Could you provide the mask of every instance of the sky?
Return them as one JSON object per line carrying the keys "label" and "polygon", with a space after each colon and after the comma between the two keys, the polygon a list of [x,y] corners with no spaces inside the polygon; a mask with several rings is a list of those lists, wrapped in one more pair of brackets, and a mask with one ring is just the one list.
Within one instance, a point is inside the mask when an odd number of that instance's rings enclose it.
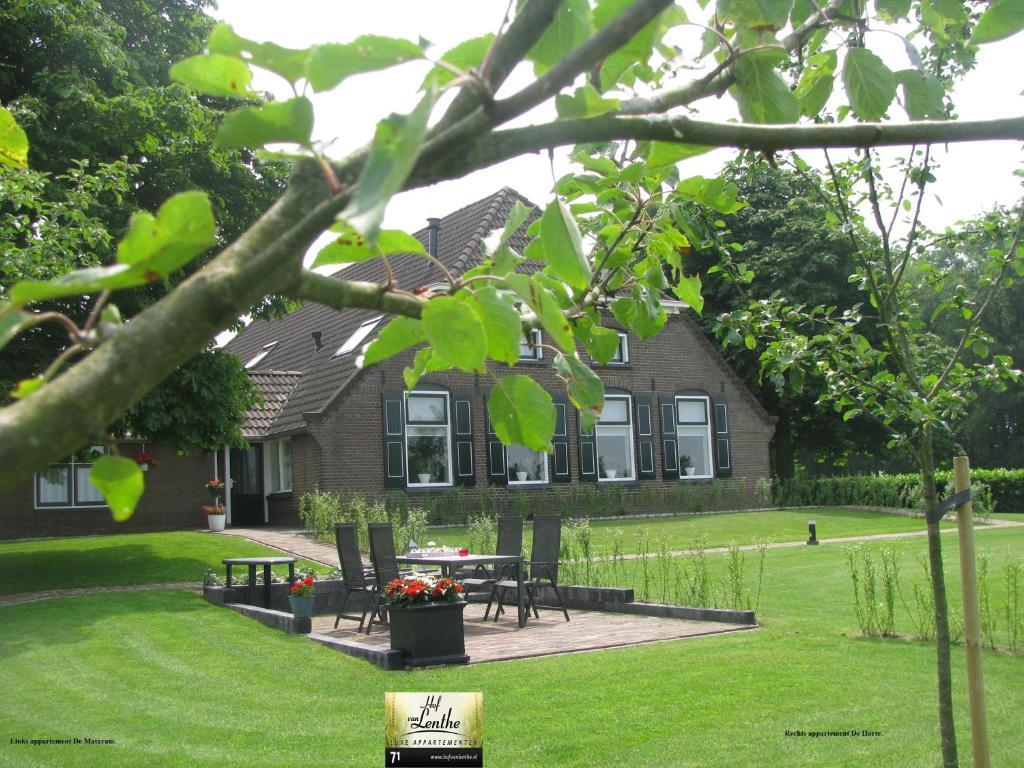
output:
{"label": "sky", "polygon": [[[429,53],[436,56],[465,39],[497,30],[509,0],[390,0],[373,3],[332,0],[221,0],[213,15],[231,24],[241,36],[299,48],[322,42],[347,42],[361,34],[373,33],[415,40],[422,36],[436,45]],[[975,215],[997,203],[1010,205],[1021,196],[1020,182],[1011,173],[1022,161],[1019,142],[980,142],[933,149],[941,168],[923,219],[936,229]],[[314,139],[333,142],[327,153],[339,158],[368,142],[377,121],[392,112],[409,112],[418,99],[417,89],[430,64],[414,61],[389,70],[352,77],[330,93],[315,95],[316,121]],[[442,216],[509,185],[540,205],[551,199],[553,176],[547,154],[524,156],[456,180],[401,194],[390,203],[384,226],[414,231],[423,227],[427,217]],[[966,120],[1024,115],[1024,69],[1021,65],[1019,37],[982,47],[978,66],[953,94],[959,117]],[[909,66],[901,41],[894,35],[878,33],[869,37],[868,43],[895,71]],[[710,175],[736,151],[720,150],[682,164],[682,176]],[[700,101],[698,118],[713,120],[739,119],[731,97]],[[277,77],[258,72],[253,86],[285,99],[291,96],[290,88]],[[518,67],[500,94],[512,93],[532,78],[527,64]],[[686,52],[699,47],[699,30],[682,28],[674,41]],[[553,119],[551,108],[540,108],[517,119],[516,126]],[[570,169],[563,152],[556,157],[553,174],[560,175]],[[821,162],[821,152],[807,152],[802,156],[811,163]],[[905,152],[893,150],[883,154],[883,162]],[[893,107],[891,114],[902,121],[902,108]],[[434,114],[443,113],[444,101]]]}

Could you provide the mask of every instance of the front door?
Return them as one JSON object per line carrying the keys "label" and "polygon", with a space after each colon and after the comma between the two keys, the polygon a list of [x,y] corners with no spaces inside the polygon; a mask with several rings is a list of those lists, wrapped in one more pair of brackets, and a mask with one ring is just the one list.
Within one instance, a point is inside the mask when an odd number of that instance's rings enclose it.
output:
{"label": "front door", "polygon": [[231,497],[231,525],[240,527],[259,526],[264,525],[263,460],[263,445],[254,443],[245,449],[230,449],[230,476],[232,480]]}

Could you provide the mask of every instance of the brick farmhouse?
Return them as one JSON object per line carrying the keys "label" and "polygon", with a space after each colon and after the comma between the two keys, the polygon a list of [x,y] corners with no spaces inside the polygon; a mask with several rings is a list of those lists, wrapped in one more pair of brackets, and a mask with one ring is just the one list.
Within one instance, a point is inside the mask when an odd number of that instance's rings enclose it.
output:
{"label": "brick farmhouse", "polygon": [[[404,391],[403,369],[411,364],[415,349],[364,370],[357,365],[358,354],[388,320],[378,312],[355,309],[338,311],[311,303],[278,320],[253,322],[226,346],[241,359],[264,394],[264,404],[248,413],[242,428],[250,447],[178,456],[157,446],[142,446],[155,457],[137,513],[127,524],[114,524],[88,479],[89,454],[36,475],[35,481],[0,497],[0,538],[198,527],[206,480],[212,476],[229,478],[229,525],[296,524],[301,496],[315,489],[398,500],[402,505],[429,509],[433,520],[457,519],[477,507],[584,514],[600,499],[609,514],[749,505],[769,475],[768,448],[775,422],[707,340],[682,302],[666,302],[670,318],[660,333],[646,342],[618,327],[609,313],[604,324],[620,331],[621,342],[613,363],[598,365],[581,353],[606,383],[606,405],[599,425],[587,435],[551,366],[551,352],[524,340],[516,372],[527,372],[552,394],[558,414],[551,455],[500,444],[486,421],[486,400],[493,378],[456,372],[426,374],[413,392]],[[503,225],[519,195],[507,188],[438,220],[415,235],[455,276],[481,263],[483,238]],[[445,275],[427,259],[410,255],[389,258],[399,286],[409,289],[445,288]],[[353,264],[343,271],[345,279],[382,281],[379,259]],[[520,254],[527,242],[524,225],[510,243]],[[549,343],[541,331],[531,341]],[[122,452],[130,456],[139,446],[126,446]],[[538,268],[526,261],[521,270]]]}

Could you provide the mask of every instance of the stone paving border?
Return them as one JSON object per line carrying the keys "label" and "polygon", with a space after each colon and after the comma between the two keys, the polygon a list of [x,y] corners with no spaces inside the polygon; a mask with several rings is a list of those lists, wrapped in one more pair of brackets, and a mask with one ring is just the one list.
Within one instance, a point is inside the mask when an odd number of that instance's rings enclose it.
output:
{"label": "stone paving border", "polygon": [[140,591],[182,589],[195,590],[201,589],[202,584],[198,582],[185,582],[181,583],[171,583],[75,588],[68,589],[46,590],[24,593],[18,593],[6,595],[0,595],[0,607],[55,598],[74,597],[103,593],[130,592]]}

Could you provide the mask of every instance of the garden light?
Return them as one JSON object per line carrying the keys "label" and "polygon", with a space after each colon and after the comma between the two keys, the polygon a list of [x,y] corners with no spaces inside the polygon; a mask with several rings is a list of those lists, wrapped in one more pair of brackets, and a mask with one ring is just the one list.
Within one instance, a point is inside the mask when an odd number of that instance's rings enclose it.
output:
{"label": "garden light", "polygon": [[808,526],[809,536],[807,543],[809,545],[818,545],[819,543],[816,537],[816,520],[811,518],[808,522]]}

